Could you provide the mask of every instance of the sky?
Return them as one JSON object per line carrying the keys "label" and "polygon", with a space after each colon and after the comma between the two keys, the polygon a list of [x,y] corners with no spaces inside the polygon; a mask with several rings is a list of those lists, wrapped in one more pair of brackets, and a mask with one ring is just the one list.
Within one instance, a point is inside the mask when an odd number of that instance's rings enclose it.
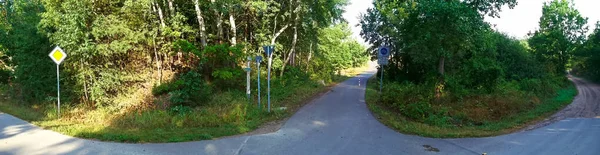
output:
{"label": "sky", "polygon": [[[518,39],[524,39],[527,37],[527,33],[535,31],[538,27],[539,18],[542,16],[542,7],[544,2],[551,1],[549,0],[518,0],[518,4],[514,9],[509,9],[506,5],[500,14],[500,18],[492,18],[486,17],[485,21],[489,22],[497,30],[505,33]],[[349,23],[352,29],[353,35],[360,42],[364,44],[364,40],[359,36],[361,28],[356,26],[359,22],[359,14],[366,12],[367,8],[373,7],[372,2],[374,0],[350,0],[351,4],[346,7],[346,12],[342,15]],[[600,9],[597,8],[600,6],[600,0],[574,0],[575,7],[583,17],[588,17],[588,25],[591,33],[596,22],[600,20]]]}

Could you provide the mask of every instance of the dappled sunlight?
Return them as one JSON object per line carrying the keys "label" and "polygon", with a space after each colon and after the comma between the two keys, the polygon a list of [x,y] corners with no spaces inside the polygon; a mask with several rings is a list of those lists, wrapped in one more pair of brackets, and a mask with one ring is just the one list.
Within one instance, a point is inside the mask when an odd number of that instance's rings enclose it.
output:
{"label": "dappled sunlight", "polygon": [[204,149],[204,153],[211,155],[217,155],[219,154],[217,148],[214,144],[209,144],[207,145],[206,145]]}
{"label": "dappled sunlight", "polygon": [[23,125],[14,125],[5,127],[2,129],[2,133],[0,136],[0,138],[7,138],[23,133],[27,132],[27,131],[32,129],[31,125],[25,124],[21,124]]}
{"label": "dappled sunlight", "polygon": [[518,145],[525,145],[523,143],[515,141],[510,141],[507,143]]}
{"label": "dappled sunlight", "polygon": [[313,121],[312,124],[318,127],[322,127],[327,125],[323,122],[319,121]]}

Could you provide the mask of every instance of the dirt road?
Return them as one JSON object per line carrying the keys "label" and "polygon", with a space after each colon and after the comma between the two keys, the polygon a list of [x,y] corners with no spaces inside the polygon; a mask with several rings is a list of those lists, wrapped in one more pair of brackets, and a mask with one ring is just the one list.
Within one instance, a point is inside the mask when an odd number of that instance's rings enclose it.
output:
{"label": "dirt road", "polygon": [[571,80],[576,85],[578,90],[578,94],[575,98],[572,103],[560,111],[550,117],[539,123],[535,125],[528,127],[526,130],[536,129],[567,118],[600,118],[600,85],[586,81],[585,79],[569,76],[569,80]]}

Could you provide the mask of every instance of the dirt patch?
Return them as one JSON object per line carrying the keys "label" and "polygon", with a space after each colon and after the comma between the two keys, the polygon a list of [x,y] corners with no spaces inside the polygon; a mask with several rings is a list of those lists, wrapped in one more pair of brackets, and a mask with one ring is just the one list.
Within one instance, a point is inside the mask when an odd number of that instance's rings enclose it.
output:
{"label": "dirt patch", "polygon": [[568,77],[577,86],[578,94],[575,98],[572,103],[553,115],[546,119],[536,124],[528,126],[525,130],[530,130],[540,128],[561,120],[569,118],[598,118],[600,115],[600,86],[596,84],[586,81],[583,79],[575,77]]}

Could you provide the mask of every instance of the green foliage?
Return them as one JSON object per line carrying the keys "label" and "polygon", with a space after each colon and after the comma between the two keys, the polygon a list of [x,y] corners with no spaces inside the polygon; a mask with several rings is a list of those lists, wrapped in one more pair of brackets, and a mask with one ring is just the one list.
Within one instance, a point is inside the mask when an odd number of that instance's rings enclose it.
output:
{"label": "green foliage", "polygon": [[245,84],[242,82],[244,76],[241,76],[245,73],[242,68],[242,67],[237,64],[244,61],[246,57],[241,51],[242,47],[240,45],[236,46],[230,46],[226,44],[220,44],[222,45],[207,46],[203,52],[206,62],[202,65],[206,72],[210,73],[210,75],[214,80],[215,84],[220,86],[219,88],[225,89],[230,88],[240,88]]}
{"label": "green foliage", "polygon": [[180,105],[187,106],[197,106],[202,105],[206,103],[210,100],[211,87],[205,84],[201,79],[201,74],[194,71],[190,71],[182,75],[177,81],[176,81],[171,85],[179,86],[179,89],[173,90],[169,93],[170,97],[169,99],[172,105],[176,106]]}
{"label": "green foliage", "polygon": [[[3,76],[15,76],[11,81],[16,83],[13,89],[18,90],[17,96],[22,99],[28,102],[36,102],[43,101],[50,98],[50,96],[55,96],[56,88],[56,67],[52,60],[48,61],[47,53],[53,48],[46,37],[38,32],[37,24],[42,18],[38,15],[44,11],[40,1],[6,1],[9,5],[3,5],[0,9],[0,14],[6,17],[0,21],[0,43],[2,55],[2,62]],[[10,68],[14,69],[13,73],[4,72]],[[2,80],[5,81],[9,77],[3,77]]]}
{"label": "green foliage", "polygon": [[600,22],[598,22],[594,31],[589,37],[587,41],[583,45],[581,49],[577,54],[580,61],[574,68],[573,71],[574,74],[582,76],[594,81],[600,82]]}
{"label": "green foliage", "polygon": [[546,65],[546,71],[556,75],[564,75],[569,66],[569,62],[575,52],[583,41],[588,28],[585,26],[587,23],[587,18],[582,17],[571,2],[566,0],[553,0],[553,1],[544,3],[542,11],[542,16],[539,23],[540,29],[535,32],[528,41],[536,58]]}
{"label": "green foliage", "polygon": [[[533,52],[529,52],[529,47],[521,41],[495,31],[483,20],[484,16],[498,17],[498,13],[504,4],[512,8],[517,4],[515,0],[440,1],[436,0],[414,1],[398,1],[380,0],[374,2],[374,7],[361,17],[362,34],[366,41],[373,45],[369,50],[372,59],[377,58],[377,46],[389,46],[393,50],[389,65],[384,67],[386,84],[381,95],[376,102],[383,107],[383,111],[388,110],[406,119],[422,124],[446,128],[484,126],[488,123],[493,124],[501,120],[511,120],[516,115],[525,113],[524,109],[537,108],[542,99],[552,97],[569,82],[564,77],[555,73],[558,61],[550,63],[540,57],[539,49],[548,48],[550,44],[540,44],[529,39]],[[582,20],[577,11],[565,6],[554,10],[568,11],[569,20],[559,20],[563,14],[550,13],[551,7],[547,6],[541,24],[546,24],[538,34],[544,34],[551,29],[560,29],[557,21],[562,21],[569,30],[562,31],[569,44],[576,45],[580,38]],[[546,53],[546,56],[559,57],[556,53]]]}
{"label": "green foliage", "polygon": [[315,58],[314,62],[313,71],[317,74],[319,78],[326,80],[330,80],[335,73],[347,68],[360,66],[366,63],[368,59],[364,47],[355,40],[351,38],[351,32],[347,23],[343,22],[319,31],[319,35],[318,50],[315,54]]}
{"label": "green foliage", "polygon": [[152,92],[153,95],[157,96],[162,95],[175,90],[180,89],[184,82],[183,80],[174,80],[176,81],[165,83],[164,83],[160,85],[153,87]]}
{"label": "green foliage", "polygon": [[12,72],[9,70],[5,69],[1,69],[0,72],[0,84],[8,84],[12,76]]}

